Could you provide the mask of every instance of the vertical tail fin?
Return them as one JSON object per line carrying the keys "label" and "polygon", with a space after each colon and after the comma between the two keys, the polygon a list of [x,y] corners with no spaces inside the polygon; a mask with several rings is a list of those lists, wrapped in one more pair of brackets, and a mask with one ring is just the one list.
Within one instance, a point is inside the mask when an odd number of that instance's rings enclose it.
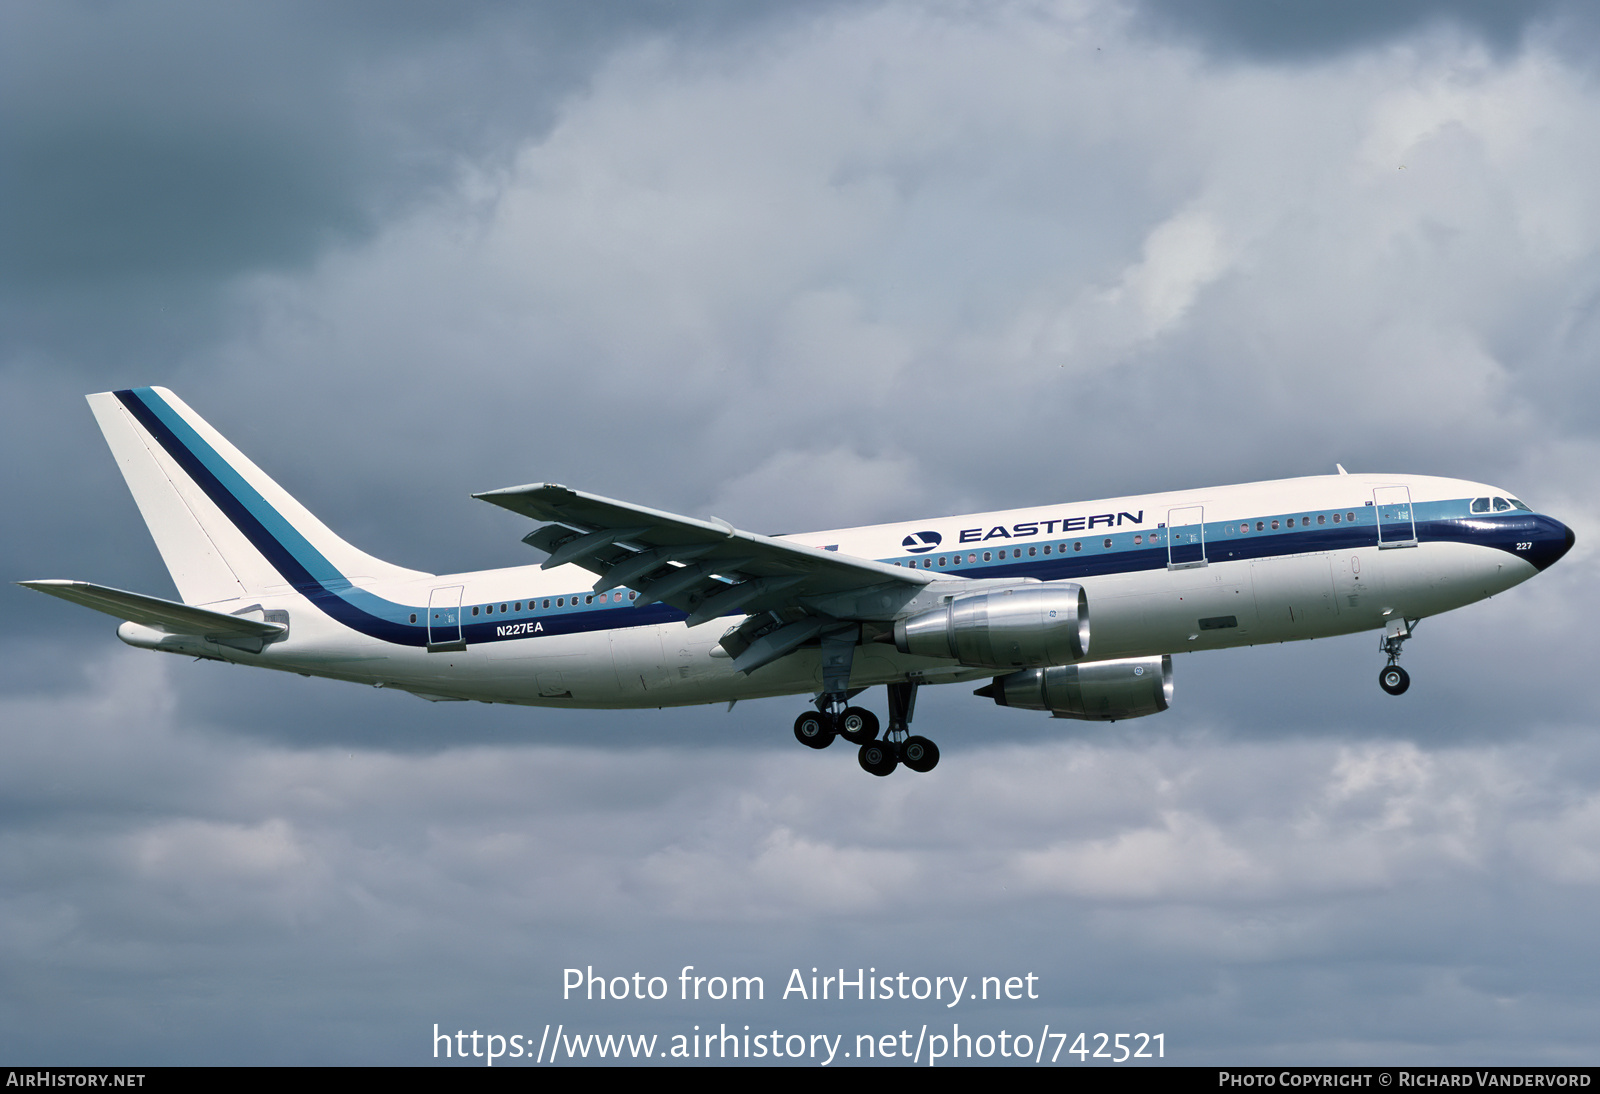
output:
{"label": "vertical tail fin", "polygon": [[371,580],[401,580],[425,575],[375,559],[337,536],[170,391],[155,386],[89,395],[88,401],[184,602],[204,604],[296,588],[334,590]]}

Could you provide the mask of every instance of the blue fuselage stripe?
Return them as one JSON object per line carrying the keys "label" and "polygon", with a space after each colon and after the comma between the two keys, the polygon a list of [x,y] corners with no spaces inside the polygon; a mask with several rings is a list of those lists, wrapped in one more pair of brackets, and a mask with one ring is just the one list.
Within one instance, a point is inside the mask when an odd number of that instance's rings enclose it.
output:
{"label": "blue fuselage stripe", "polygon": [[[427,646],[426,607],[398,604],[356,587],[170,406],[149,388],[116,390],[115,396],[287,583],[335,620],[360,633],[397,645]],[[1566,528],[1550,518],[1530,513],[1463,516],[1466,500],[1415,505],[1418,540],[1465,542],[1504,550],[1541,567],[1539,551],[1565,551]],[[1133,533],[1117,533],[1109,550],[1096,538],[1086,551],[936,567],[945,577],[1066,580],[1163,569],[1169,562],[1167,545],[1133,546]],[[1266,559],[1276,556],[1369,548],[1378,545],[1378,527],[1369,506],[1355,523],[1285,532],[1233,533],[1239,522],[1204,525],[1204,558],[1213,562]],[[623,602],[604,609],[535,611],[536,600],[528,600],[529,612],[466,620],[471,604],[461,607],[461,639],[472,644],[530,637],[525,630],[502,634],[511,619],[538,622],[540,637],[681,622],[687,614],[661,602],[636,609]],[[983,553],[964,549],[942,557]]]}

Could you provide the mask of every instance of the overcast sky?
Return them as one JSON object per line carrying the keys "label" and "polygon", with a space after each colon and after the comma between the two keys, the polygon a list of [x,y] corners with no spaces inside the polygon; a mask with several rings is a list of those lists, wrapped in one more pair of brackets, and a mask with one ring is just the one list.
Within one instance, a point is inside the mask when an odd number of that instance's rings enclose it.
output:
{"label": "overcast sky", "polygon": [[[5,578],[74,577],[166,596],[174,590],[81,397],[116,386],[167,384],[338,531],[371,553],[432,572],[524,563],[526,521],[470,499],[472,491],[547,480],[772,533],[1331,471],[1432,473],[1494,482],[1575,528],[1578,547],[1547,575],[1493,600],[1423,624],[1405,652],[1412,690],[1385,697],[1372,635],[1178,658],[1172,711],[1106,727],[995,707],[963,687],[924,690],[915,725],[942,746],[937,772],[871,779],[845,747],[812,754],[791,738],[798,700],[619,714],[426,704],[406,695],[131,651],[105,617],[10,586],[0,592],[0,1056],[27,1063],[424,1062],[434,1029],[685,1033],[721,1024],[796,1033],[1051,1030],[1161,1033],[1174,1063],[1593,1063],[1600,1018],[1600,750],[1592,675],[1600,508],[1600,24],[1579,2],[1122,3],[111,4],[6,1],[0,8],[0,403]],[[830,1006],[778,999],[792,968],[1038,978],[1037,1001]],[[564,1003],[563,968],[676,977],[681,967],[766,978],[766,1002]]]}

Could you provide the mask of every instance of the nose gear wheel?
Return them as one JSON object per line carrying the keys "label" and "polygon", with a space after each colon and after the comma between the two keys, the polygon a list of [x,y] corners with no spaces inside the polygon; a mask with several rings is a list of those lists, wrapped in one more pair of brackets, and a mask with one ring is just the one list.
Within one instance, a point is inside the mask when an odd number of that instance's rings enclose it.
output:
{"label": "nose gear wheel", "polygon": [[1410,685],[1410,678],[1406,670],[1395,664],[1391,664],[1381,670],[1379,679],[1380,687],[1387,693],[1391,695],[1399,695],[1404,693]]}

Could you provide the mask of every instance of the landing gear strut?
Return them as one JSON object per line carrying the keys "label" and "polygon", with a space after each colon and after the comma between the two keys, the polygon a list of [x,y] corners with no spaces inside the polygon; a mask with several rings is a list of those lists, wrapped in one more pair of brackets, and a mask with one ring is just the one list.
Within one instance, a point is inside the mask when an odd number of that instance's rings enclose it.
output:
{"label": "landing gear strut", "polygon": [[862,745],[858,758],[861,767],[873,775],[886,776],[900,763],[914,771],[925,772],[932,770],[938,762],[939,750],[933,742],[925,737],[907,735],[914,709],[917,683],[906,682],[888,685],[889,727],[884,741],[870,741]]}
{"label": "landing gear strut", "polygon": [[1401,695],[1408,689],[1410,684],[1409,674],[1398,663],[1404,642],[1411,636],[1419,620],[1401,619],[1380,637],[1380,650],[1388,656],[1388,663],[1380,672],[1379,685],[1389,695]]}

